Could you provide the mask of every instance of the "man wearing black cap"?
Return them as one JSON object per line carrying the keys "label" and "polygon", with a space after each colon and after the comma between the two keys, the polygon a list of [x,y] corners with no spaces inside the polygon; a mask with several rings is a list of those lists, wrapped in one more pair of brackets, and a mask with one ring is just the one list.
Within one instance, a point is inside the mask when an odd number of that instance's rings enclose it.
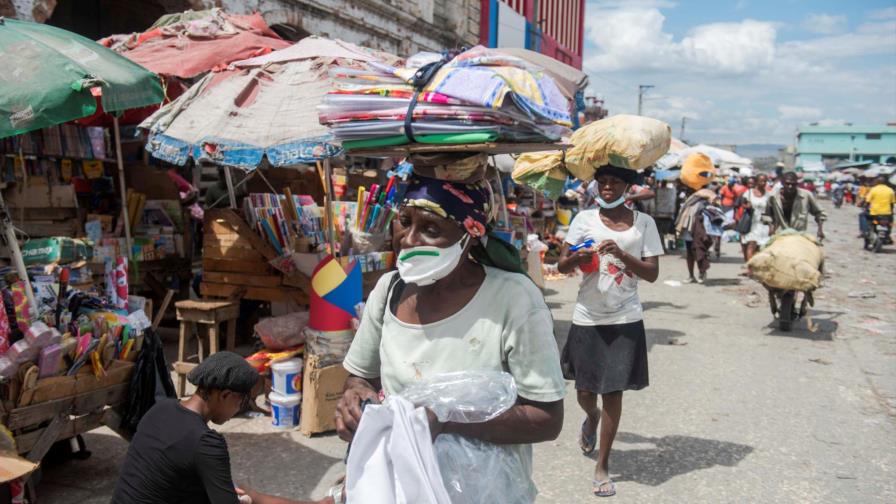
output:
{"label": "man wearing black cap", "polygon": [[131,504],[142,503],[207,503],[300,504],[305,501],[295,501],[258,493],[248,489],[237,491],[231,476],[229,453],[225,439],[206,424],[211,421],[219,425],[225,423],[245,407],[249,399],[249,393],[258,380],[258,373],[239,355],[229,352],[217,352],[206,359],[189,373],[188,380],[198,388],[188,400],[165,399],[156,403],[141,420],[127,453],[112,499],[113,503]]}

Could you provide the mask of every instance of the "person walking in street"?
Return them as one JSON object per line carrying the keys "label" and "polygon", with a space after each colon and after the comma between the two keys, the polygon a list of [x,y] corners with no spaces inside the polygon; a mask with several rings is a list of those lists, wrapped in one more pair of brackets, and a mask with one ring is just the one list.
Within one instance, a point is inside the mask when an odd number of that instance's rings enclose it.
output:
{"label": "person walking in street", "polygon": [[[430,432],[433,439],[442,434],[453,434],[506,446],[525,471],[516,477],[521,485],[534,485],[531,479],[532,444],[556,439],[562,427],[565,389],[551,313],[538,287],[526,276],[516,249],[487,231],[493,219],[492,194],[485,182],[461,183],[416,176],[411,178],[400,212],[393,224],[399,248],[396,272],[384,274],[369,297],[359,327],[343,364],[349,375],[335,413],[335,425],[341,439],[352,441],[362,416],[362,401],[380,404],[380,390],[387,397],[398,393],[417,381],[443,373],[490,370],[507,372],[513,376],[518,392],[518,403],[496,418],[482,423],[442,422],[430,411]],[[481,169],[484,174],[486,159],[483,155]]]}
{"label": "person walking in street", "polygon": [[[580,287],[572,323],[561,357],[565,378],[575,381],[578,403],[587,415],[581,427],[579,445],[584,454],[592,454],[597,444],[597,432],[600,427],[598,459],[594,476],[593,494],[603,497],[615,495],[616,487],[610,476],[609,460],[612,447],[620,423],[623,391],[638,390],[648,386],[648,374],[646,338],[637,286],[639,278],[653,283],[658,277],[658,256],[663,254],[662,243],[654,221],[649,215],[624,207],[625,195],[635,176],[635,171],[605,165],[597,170],[598,207],[580,212],[571,223],[558,266],[559,271],[568,274],[581,266],[592,272],[586,274]],[[571,250],[589,241],[594,246]],[[596,404],[600,395],[602,408]],[[597,267],[592,270],[589,266],[597,262]]]}
{"label": "person walking in street", "polygon": [[760,174],[756,178],[752,188],[745,194],[742,200],[742,204],[744,209],[744,219],[749,213],[750,219],[750,225],[749,232],[740,238],[745,249],[745,261],[748,262],[759,249],[767,243],[770,238],[768,224],[763,222],[762,217],[765,213],[768,201],[771,196],[767,191],[767,178],[765,174]]}
{"label": "person walking in street", "polygon": [[[706,188],[714,174],[715,169],[710,158],[702,153],[693,153],[686,158],[682,167],[682,180],[685,190],[684,194],[686,198],[679,210],[675,225],[676,234],[685,242],[686,259],[689,276],[685,283],[701,283],[705,281],[710,264],[709,258],[713,240],[709,233],[709,219],[704,219],[705,211],[717,198],[716,193],[711,189]],[[695,277],[695,265],[698,269],[699,277]]]}
{"label": "person walking in street", "polygon": [[772,236],[782,229],[792,229],[804,233],[808,227],[809,214],[813,216],[817,224],[817,236],[819,240],[824,240],[823,223],[826,218],[824,211],[819,207],[814,197],[810,192],[798,187],[798,178],[796,172],[786,172],[782,177],[782,187],[780,193],[769,198],[763,218],[764,222],[769,225],[769,231]]}

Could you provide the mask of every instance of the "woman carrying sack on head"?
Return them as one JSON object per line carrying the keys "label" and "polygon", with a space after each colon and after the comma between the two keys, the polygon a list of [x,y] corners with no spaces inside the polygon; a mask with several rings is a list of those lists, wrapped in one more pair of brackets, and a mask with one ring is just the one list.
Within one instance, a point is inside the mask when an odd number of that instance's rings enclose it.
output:
{"label": "woman carrying sack on head", "polygon": [[[609,455],[620,422],[623,390],[640,390],[648,385],[647,344],[637,286],[639,278],[653,283],[658,277],[658,256],[663,254],[662,243],[654,221],[650,216],[628,208],[623,204],[628,186],[634,182],[636,171],[603,165],[596,173],[598,195],[596,208],[580,212],[570,225],[559,263],[559,271],[567,274],[579,267],[586,273],[580,287],[571,327],[561,358],[565,378],[574,380],[579,404],[586,414],[579,440],[583,453],[591,454],[597,446],[597,430],[600,425],[599,452],[593,483],[593,494],[603,497],[615,495],[617,489],[609,474]],[[598,394],[602,400],[603,411],[596,405]],[[592,247],[576,247],[591,241]]]}
{"label": "woman carrying sack on head", "polygon": [[[413,175],[398,217],[393,223],[395,235],[392,243],[400,245],[396,271],[383,276],[368,299],[359,328],[343,364],[350,374],[334,418],[340,438],[351,441],[361,419],[361,401],[379,402],[380,389],[388,396],[396,394],[417,381],[440,373],[493,370],[512,374],[519,394],[517,404],[495,419],[480,423],[442,423],[430,412],[430,431],[434,439],[443,432],[509,446],[521,462],[520,466],[531,471],[532,443],[554,440],[562,428],[565,389],[550,311],[536,285],[525,275],[516,249],[487,232],[492,213],[491,193],[485,183],[452,182]],[[530,485],[534,496],[531,474],[519,474],[519,481]]]}

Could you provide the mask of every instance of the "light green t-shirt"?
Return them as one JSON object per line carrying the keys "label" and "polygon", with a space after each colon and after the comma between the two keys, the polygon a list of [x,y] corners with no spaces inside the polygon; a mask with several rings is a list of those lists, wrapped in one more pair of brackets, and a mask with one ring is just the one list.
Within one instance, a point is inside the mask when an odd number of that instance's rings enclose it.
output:
{"label": "light green t-shirt", "polygon": [[541,293],[531,280],[520,274],[485,266],[486,278],[470,302],[458,312],[438,322],[422,325],[403,323],[386,307],[388,291],[394,272],[383,276],[368,299],[360,325],[343,365],[352,374],[366,378],[381,378],[386,395],[398,393],[415,381],[435,374],[468,370],[491,370],[508,372],[514,377],[520,397],[536,402],[555,402],[565,396],[565,383],[561,372],[558,348],[553,333],[553,319]]}
{"label": "light green t-shirt", "polygon": [[[386,306],[388,289],[395,272],[382,277],[368,299],[359,328],[343,364],[350,373],[365,378],[380,377],[386,395],[399,393],[414,381],[437,374],[470,370],[491,370],[508,372],[514,377],[520,397],[539,402],[552,402],[564,399],[565,389],[557,345],[553,333],[553,319],[540,291],[530,279],[520,274],[485,266],[486,276],[482,285],[468,304],[452,316],[431,324],[417,325],[402,323]],[[520,474],[516,481],[529,486],[528,494],[535,495],[536,491],[532,476],[532,449],[530,444],[514,444],[501,447],[518,459]]]}

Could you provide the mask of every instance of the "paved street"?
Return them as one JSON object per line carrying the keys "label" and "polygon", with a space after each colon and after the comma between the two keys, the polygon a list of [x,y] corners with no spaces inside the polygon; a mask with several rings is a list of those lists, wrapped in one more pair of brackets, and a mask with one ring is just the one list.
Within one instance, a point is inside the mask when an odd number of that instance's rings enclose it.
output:
{"label": "paved street", "polygon": [[[620,431],[610,470],[619,487],[612,503],[719,502],[896,502],[896,300],[896,247],[876,256],[863,251],[856,236],[856,208],[833,209],[825,205],[831,217],[827,231],[827,279],[809,319],[801,322],[789,334],[777,331],[763,291],[754,281],[738,276],[742,266],[739,245],[725,244],[722,261],[713,263],[707,286],[665,284],[686,278],[685,260],[675,255],[662,258],[659,281],[641,285],[648,331],[651,387],[625,395]],[[260,490],[290,497],[320,497],[341,474],[345,445],[333,435],[308,439],[297,432],[275,433],[264,418],[235,419],[222,428],[230,445],[235,481]],[[84,436],[94,456],[85,461],[71,461],[45,468],[39,490],[46,503],[108,502],[127,443],[102,429]],[[580,455],[576,440],[582,417],[570,386],[564,431],[557,441],[535,447],[535,478],[540,490],[539,503],[581,503],[598,499],[589,495],[593,460]],[[548,283],[547,299],[555,314],[558,343],[565,341],[579,280],[567,279]]]}

